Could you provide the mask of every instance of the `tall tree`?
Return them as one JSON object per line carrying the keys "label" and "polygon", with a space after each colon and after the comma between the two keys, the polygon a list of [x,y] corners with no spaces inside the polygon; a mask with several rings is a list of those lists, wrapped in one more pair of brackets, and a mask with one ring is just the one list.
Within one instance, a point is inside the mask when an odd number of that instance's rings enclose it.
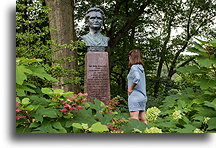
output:
{"label": "tall tree", "polygon": [[[174,74],[176,73],[176,69],[184,66],[190,62],[194,60],[194,57],[190,57],[183,59],[181,55],[182,52],[185,51],[193,37],[198,35],[205,34],[204,32],[210,32],[213,22],[213,18],[216,16],[214,7],[216,7],[214,3],[210,1],[196,0],[188,0],[184,2],[182,1],[168,1],[163,4],[168,9],[158,8],[163,11],[164,15],[163,19],[171,22],[162,26],[163,30],[164,29],[168,31],[160,35],[165,36],[163,40],[164,40],[164,44],[159,56],[160,58],[159,65],[157,71],[157,81],[154,88],[154,96],[157,96],[160,85],[161,70],[163,65],[166,64],[168,78],[171,79]],[[171,31],[177,30],[177,28],[181,28],[183,32],[175,36],[173,34],[171,37]],[[169,18],[172,17],[172,20]]]}
{"label": "tall tree", "polygon": [[[49,25],[51,29],[50,33],[51,35],[51,39],[55,41],[58,45],[71,44],[71,41],[75,41],[76,39],[74,27],[74,1],[72,0],[45,0],[46,4],[51,10],[48,15],[49,19]],[[78,85],[72,83],[75,81],[75,76],[74,72],[76,71],[77,67],[77,54],[76,50],[71,50],[71,48],[67,47],[57,47],[53,46],[53,66],[62,66],[64,70],[59,72],[59,82],[53,84],[53,88],[63,89],[66,91],[72,91],[77,92],[78,90]]]}

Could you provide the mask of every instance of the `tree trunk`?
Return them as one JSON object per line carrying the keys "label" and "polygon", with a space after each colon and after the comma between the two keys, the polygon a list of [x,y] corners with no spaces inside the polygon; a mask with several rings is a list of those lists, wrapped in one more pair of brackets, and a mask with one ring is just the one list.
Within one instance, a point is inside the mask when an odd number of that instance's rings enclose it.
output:
{"label": "tree trunk", "polygon": [[158,96],[158,92],[160,87],[160,82],[161,74],[163,66],[165,59],[165,52],[167,49],[167,45],[170,40],[171,30],[172,23],[174,18],[174,15],[170,17],[167,28],[167,37],[166,35],[165,39],[162,49],[159,63],[158,67],[157,72],[156,82],[154,88],[154,96],[156,97]]}
{"label": "tree trunk", "polygon": [[157,97],[158,96],[158,92],[160,87],[160,81],[162,69],[164,61],[163,57],[160,58],[162,59],[160,59],[158,67],[157,72],[156,82],[154,88],[154,97]]}
{"label": "tree trunk", "polygon": [[[49,19],[49,26],[51,29],[50,33],[51,35],[51,40],[53,40],[58,44],[60,45],[65,44],[71,44],[71,41],[75,41],[74,19],[74,1],[72,0],[47,0],[45,1],[47,6],[52,9],[49,13],[48,15]],[[73,70],[77,70],[77,52],[68,48],[57,47],[57,51],[54,51],[53,56],[52,54],[53,62],[53,66],[59,65],[63,67],[65,72],[62,72],[58,78],[59,82],[53,84],[53,88],[56,89],[63,89],[66,91],[72,91],[77,92],[79,89],[77,85],[71,83],[71,81],[73,81],[75,77]],[[75,60],[71,61],[66,58],[70,58],[71,56]],[[53,47],[53,50],[56,50],[56,47]],[[57,61],[61,61],[62,62],[57,62]]]}

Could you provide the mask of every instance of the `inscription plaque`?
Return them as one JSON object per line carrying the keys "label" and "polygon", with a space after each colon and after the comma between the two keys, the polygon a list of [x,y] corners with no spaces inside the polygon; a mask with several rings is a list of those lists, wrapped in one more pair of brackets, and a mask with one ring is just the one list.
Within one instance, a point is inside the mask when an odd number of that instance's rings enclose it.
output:
{"label": "inscription plaque", "polygon": [[87,99],[89,102],[93,102],[94,98],[96,98],[100,100],[105,103],[110,99],[110,85],[109,74],[109,70],[108,53],[106,52],[87,52],[86,56],[85,57],[85,84],[84,88],[86,93],[88,93],[88,95]]}

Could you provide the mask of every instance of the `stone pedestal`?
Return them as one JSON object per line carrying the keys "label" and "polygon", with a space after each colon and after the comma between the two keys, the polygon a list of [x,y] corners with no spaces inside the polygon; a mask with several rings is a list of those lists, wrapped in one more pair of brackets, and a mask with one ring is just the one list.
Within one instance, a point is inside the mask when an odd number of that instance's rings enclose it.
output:
{"label": "stone pedestal", "polygon": [[89,94],[87,99],[89,102],[93,102],[94,98],[96,98],[100,100],[105,103],[110,99],[110,87],[109,70],[108,53],[106,52],[87,52],[86,56],[85,57],[85,78],[84,91]]}

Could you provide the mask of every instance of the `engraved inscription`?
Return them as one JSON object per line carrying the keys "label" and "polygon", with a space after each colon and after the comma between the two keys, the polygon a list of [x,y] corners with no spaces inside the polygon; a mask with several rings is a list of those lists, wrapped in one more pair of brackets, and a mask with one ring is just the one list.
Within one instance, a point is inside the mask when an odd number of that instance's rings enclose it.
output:
{"label": "engraved inscription", "polygon": [[109,100],[110,94],[109,74],[108,59],[107,52],[104,57],[104,53],[105,52],[101,53],[87,55],[86,64],[86,75],[85,86],[85,90],[88,94],[88,100],[92,102],[94,98],[96,98],[106,103],[107,100]]}

